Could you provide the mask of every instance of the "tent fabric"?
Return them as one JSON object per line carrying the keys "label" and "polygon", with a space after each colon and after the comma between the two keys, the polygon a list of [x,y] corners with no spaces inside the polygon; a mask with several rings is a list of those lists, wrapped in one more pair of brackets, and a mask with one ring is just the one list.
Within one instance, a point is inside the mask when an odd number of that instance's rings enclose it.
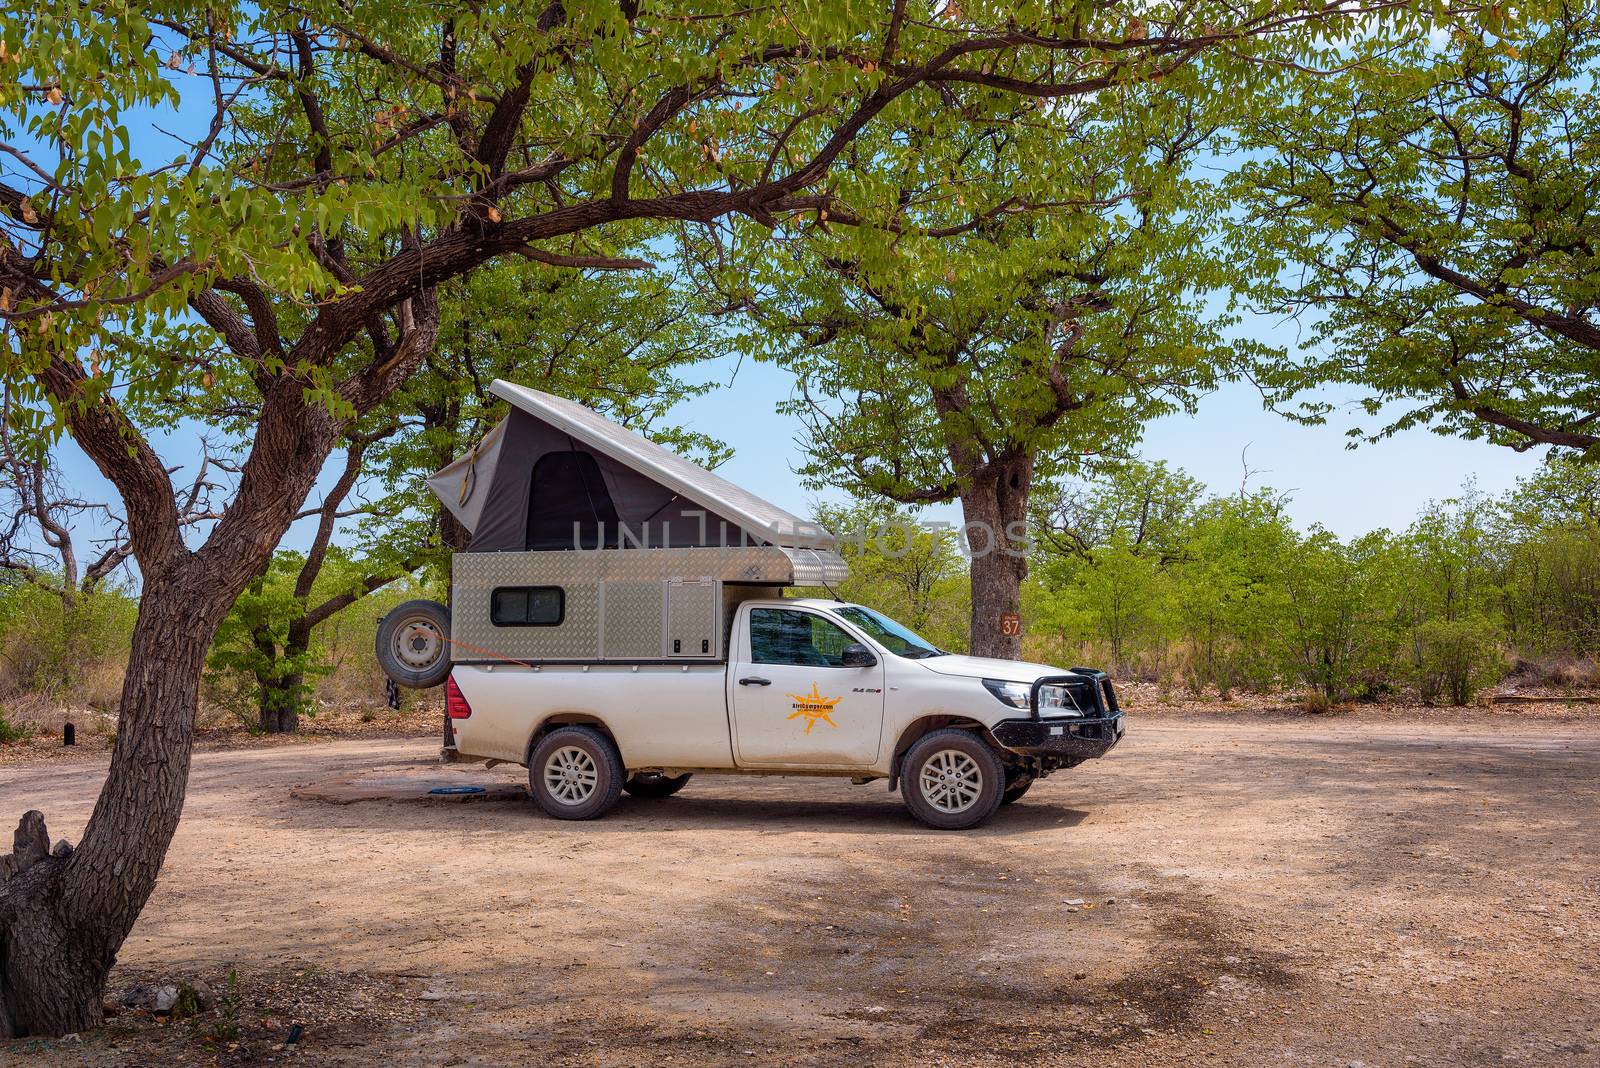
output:
{"label": "tent fabric", "polygon": [[432,476],[427,483],[472,536],[468,552],[597,547],[682,547],[765,544],[816,549],[833,548],[831,535],[580,405],[496,379],[490,391],[512,403],[514,410],[471,451]]}
{"label": "tent fabric", "polygon": [[599,548],[608,529],[616,531],[620,520],[607,484],[593,453],[580,450],[546,452],[532,467],[524,549]]}
{"label": "tent fabric", "polygon": [[[467,551],[518,551],[625,545],[647,547],[712,545],[725,528],[730,543],[738,544],[739,528],[721,517],[706,515],[707,539],[699,538],[700,518],[684,514],[693,508],[663,486],[607,456],[585,449],[569,435],[525,413],[515,410],[508,418],[499,462],[485,490],[486,499]],[[570,484],[551,501],[534,499],[535,478],[547,458],[576,452],[583,454],[599,472],[603,484],[586,492]],[[609,502],[598,511],[592,498],[603,497]]]}
{"label": "tent fabric", "polygon": [[819,527],[761,498],[575,402],[498,379],[489,390],[531,416],[690,502],[710,515],[721,517],[747,532],[750,537],[779,545],[804,545],[822,548],[834,547],[834,539]]}
{"label": "tent fabric", "polygon": [[509,419],[505,419],[491,429],[470,452],[452,462],[427,480],[429,487],[464,528],[470,531],[477,527],[488,495],[487,488],[494,478]]}

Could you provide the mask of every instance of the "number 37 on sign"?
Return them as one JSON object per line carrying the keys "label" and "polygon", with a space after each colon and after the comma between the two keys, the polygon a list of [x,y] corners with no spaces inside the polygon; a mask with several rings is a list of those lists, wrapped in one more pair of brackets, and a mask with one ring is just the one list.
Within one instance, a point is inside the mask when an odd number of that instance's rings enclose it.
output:
{"label": "number 37 on sign", "polygon": [[1009,637],[1021,635],[1022,627],[1019,612],[1007,612],[1000,615],[1000,630],[1002,635]]}

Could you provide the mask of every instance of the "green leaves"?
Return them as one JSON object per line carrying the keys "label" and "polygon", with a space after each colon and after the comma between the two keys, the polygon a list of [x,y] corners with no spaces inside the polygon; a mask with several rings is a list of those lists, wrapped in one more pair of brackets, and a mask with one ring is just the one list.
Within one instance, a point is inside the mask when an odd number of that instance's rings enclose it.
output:
{"label": "green leaves", "polygon": [[[1205,304],[1209,289],[1226,284],[1229,271],[1205,249],[1219,208],[1214,191],[1188,174],[1188,165],[1216,123],[1211,103],[1180,78],[1162,90],[1126,88],[1042,117],[1027,108],[1011,125],[932,131],[926,122],[884,132],[882,156],[866,178],[849,169],[834,183],[841,200],[893,204],[890,222],[876,226],[798,225],[784,228],[777,243],[756,236],[726,271],[724,285],[753,307],[755,328],[743,341],[757,356],[780,361],[801,379],[801,393],[787,408],[808,422],[809,479],[910,503],[952,499],[987,463],[1025,455],[1040,479],[1052,478],[1092,455],[1127,453],[1148,418],[1184,405],[1224,374],[1235,353],[1223,334],[1230,320]],[[1008,169],[1013,154],[1036,161],[1025,173]]]}
{"label": "green leaves", "polygon": [[1391,402],[1386,422],[1363,432],[1375,437],[1422,424],[1519,448],[1546,443],[1585,451],[1600,441],[1591,426],[1600,411],[1600,264],[1594,219],[1600,203],[1600,112],[1595,95],[1600,25],[1592,11],[1561,8],[1514,25],[1491,6],[1487,25],[1508,40],[1487,39],[1453,21],[1447,37],[1366,35],[1351,44],[1353,66],[1339,78],[1300,77],[1279,106],[1262,106],[1247,116],[1241,147],[1252,155],[1228,187],[1249,209],[1232,245],[1256,270],[1255,298],[1268,309],[1303,317],[1311,335],[1296,359],[1260,361],[1259,378],[1283,401],[1330,382],[1358,385],[1375,413]]}

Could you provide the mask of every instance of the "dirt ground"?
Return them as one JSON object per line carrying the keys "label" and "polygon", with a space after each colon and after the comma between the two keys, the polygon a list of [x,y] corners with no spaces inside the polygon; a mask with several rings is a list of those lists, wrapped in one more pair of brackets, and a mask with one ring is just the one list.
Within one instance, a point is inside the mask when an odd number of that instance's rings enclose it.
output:
{"label": "dirt ground", "polygon": [[[801,778],[698,777],[671,800],[625,800],[607,820],[580,825],[544,819],[517,791],[521,768],[434,765],[435,740],[380,738],[201,748],[186,810],[159,887],[124,949],[109,998],[135,985],[203,978],[220,994],[217,1010],[175,1024],[124,1011],[93,1035],[0,1045],[3,1064],[690,1065],[748,1064],[1087,1065],[1600,1065],[1600,720],[1481,716],[1453,720],[1134,716],[1125,743],[1105,759],[1053,777],[977,832],[937,833],[914,824],[884,785]],[[39,807],[56,837],[77,838],[104,769],[103,752],[0,766],[0,820]],[[477,802],[428,801],[422,790],[394,790],[394,799],[352,800],[351,787],[425,779],[499,786]]]}

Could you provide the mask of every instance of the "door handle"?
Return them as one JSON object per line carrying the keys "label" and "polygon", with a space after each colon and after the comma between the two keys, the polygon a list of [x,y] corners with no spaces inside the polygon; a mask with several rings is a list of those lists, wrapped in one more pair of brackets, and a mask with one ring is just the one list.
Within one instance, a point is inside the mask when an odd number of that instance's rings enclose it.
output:
{"label": "door handle", "polygon": [[753,676],[741,678],[738,681],[740,685],[753,685],[766,686],[771,684],[771,679]]}

